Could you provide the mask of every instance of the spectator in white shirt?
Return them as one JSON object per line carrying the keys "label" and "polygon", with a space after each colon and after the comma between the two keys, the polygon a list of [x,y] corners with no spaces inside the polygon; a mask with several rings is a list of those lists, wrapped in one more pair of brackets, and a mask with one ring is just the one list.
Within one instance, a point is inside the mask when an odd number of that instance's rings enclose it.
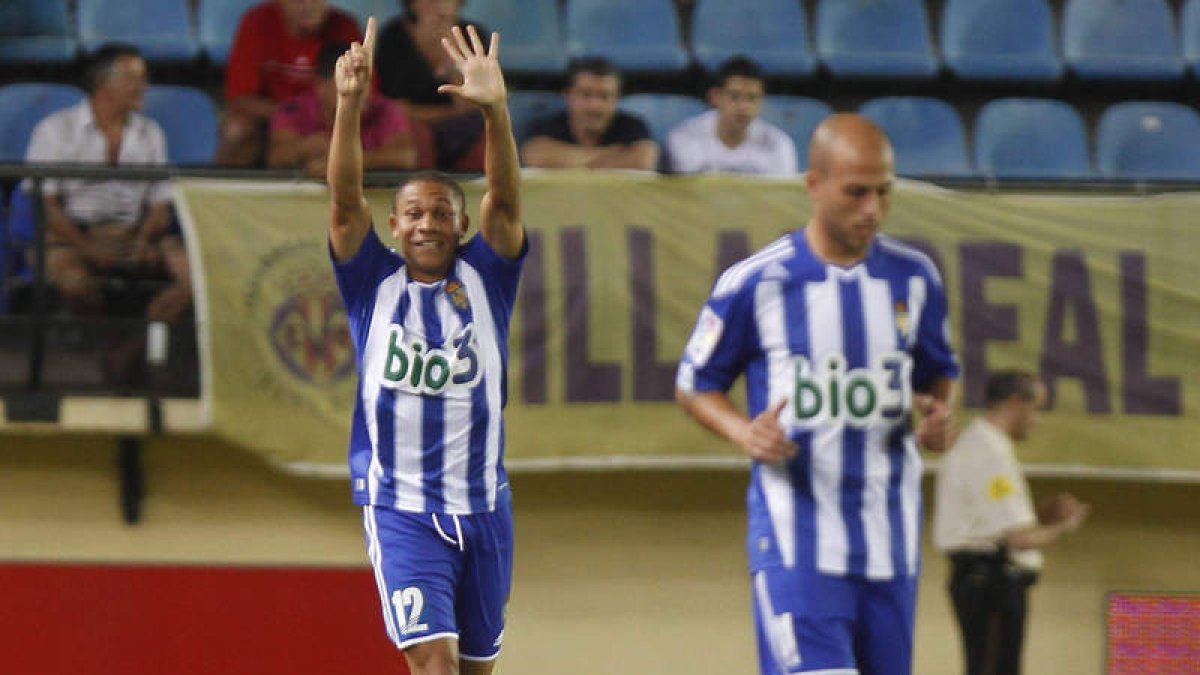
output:
{"label": "spectator in white shirt", "polygon": [[744,56],[734,56],[725,62],[718,71],[715,85],[709,89],[708,97],[713,109],[678,124],[669,134],[667,144],[668,161],[672,172],[685,174],[706,173],[728,173],[788,176],[797,174],[797,159],[794,143],[784,131],[760,119],[766,93],[763,74],[757,64]]}

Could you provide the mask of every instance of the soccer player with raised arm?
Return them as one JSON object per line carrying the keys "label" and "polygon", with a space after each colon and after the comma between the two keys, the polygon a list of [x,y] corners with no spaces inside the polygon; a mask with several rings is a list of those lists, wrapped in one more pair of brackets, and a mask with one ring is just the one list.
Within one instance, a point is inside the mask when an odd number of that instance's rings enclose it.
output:
{"label": "soccer player with raised arm", "polygon": [[518,158],[498,55],[499,35],[493,34],[487,47],[472,27],[466,34],[456,27],[441,43],[463,77],[461,84],[442,85],[439,90],[479,106],[486,123],[486,193],[481,200],[479,233],[469,239],[464,192],[452,177],[433,172],[415,174],[397,188],[388,225],[399,251],[387,250],[375,232],[364,192],[360,121],[372,78],[376,23],[371,18],[362,44],[356,43],[339,59],[335,75],[338,97],[327,171],[331,191],[330,250],[359,360],[359,382],[349,453],[354,500],[362,506],[368,551],[377,581],[388,635],[403,652],[413,675],[489,674],[501,649],[513,554],[511,498],[503,463],[508,331],[527,242],[520,218]]}
{"label": "soccer player with raised arm", "polygon": [[[949,343],[946,300],[939,274],[926,255],[879,233],[888,211],[893,183],[894,153],[885,133],[865,117],[842,113],[825,119],[813,134],[806,183],[813,206],[810,222],[727,270],[717,282],[688,344],[677,375],[677,399],[694,419],[740,447],[754,461],[748,497],[748,548],[761,671],[765,674],[910,675],[918,572],[921,464],[916,441],[937,452],[947,448],[953,384],[959,370]],[[746,378],[749,414],[742,413],[725,393],[743,372]],[[914,433],[909,420],[914,408],[924,413]]]}

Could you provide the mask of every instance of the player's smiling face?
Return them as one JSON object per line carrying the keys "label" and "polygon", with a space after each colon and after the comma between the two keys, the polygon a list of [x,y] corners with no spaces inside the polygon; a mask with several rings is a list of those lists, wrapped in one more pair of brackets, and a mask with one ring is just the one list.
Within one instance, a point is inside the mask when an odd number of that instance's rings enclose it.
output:
{"label": "player's smiling face", "polygon": [[432,282],[445,278],[451,269],[460,240],[467,230],[468,219],[454,193],[447,186],[431,181],[415,181],[405,185],[396,195],[394,213],[388,218],[392,233],[400,245],[401,253],[408,267],[410,277],[417,281]]}

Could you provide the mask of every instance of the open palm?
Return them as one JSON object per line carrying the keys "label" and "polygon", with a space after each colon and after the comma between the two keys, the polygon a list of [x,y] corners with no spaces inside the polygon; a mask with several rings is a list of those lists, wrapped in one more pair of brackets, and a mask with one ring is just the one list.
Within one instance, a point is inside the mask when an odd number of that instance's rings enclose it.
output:
{"label": "open palm", "polygon": [[464,35],[461,29],[455,25],[451,36],[442,40],[442,44],[464,78],[461,85],[446,84],[439,87],[440,93],[458,96],[482,107],[488,107],[506,103],[506,89],[502,72],[498,60],[499,36],[496,32],[491,35],[490,44],[486,49],[474,26],[468,26],[468,35]]}

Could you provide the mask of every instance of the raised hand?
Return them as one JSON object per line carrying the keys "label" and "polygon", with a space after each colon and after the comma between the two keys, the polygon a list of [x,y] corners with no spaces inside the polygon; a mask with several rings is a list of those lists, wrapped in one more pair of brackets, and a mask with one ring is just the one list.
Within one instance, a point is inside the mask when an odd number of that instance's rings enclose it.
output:
{"label": "raised hand", "polygon": [[361,101],[369,91],[372,77],[376,35],[376,20],[371,16],[367,23],[363,43],[353,42],[346,53],[339,57],[335,69],[335,83],[339,98],[351,98]]}
{"label": "raised hand", "polygon": [[442,38],[442,45],[463,77],[462,85],[445,84],[438,87],[439,93],[454,95],[484,108],[506,104],[507,94],[502,72],[498,61],[499,33],[492,33],[490,43],[486,49],[474,26],[468,26],[468,35],[464,36],[460,27],[454,26],[450,37]]}

